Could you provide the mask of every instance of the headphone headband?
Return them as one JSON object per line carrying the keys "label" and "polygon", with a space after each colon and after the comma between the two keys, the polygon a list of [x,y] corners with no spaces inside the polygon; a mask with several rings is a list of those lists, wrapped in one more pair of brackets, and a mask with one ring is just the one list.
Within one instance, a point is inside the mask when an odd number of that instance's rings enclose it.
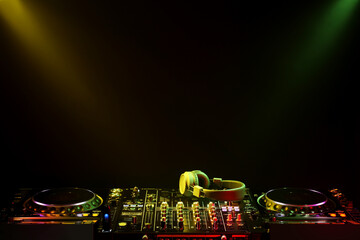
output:
{"label": "headphone headband", "polygon": [[203,187],[199,185],[199,181],[197,175],[199,172],[207,177],[206,174],[198,170],[192,172],[188,171],[182,174],[179,181],[179,187],[180,193],[186,196],[190,196],[193,195],[197,197],[206,197],[210,199],[216,200],[227,201],[225,200],[232,201],[238,201],[243,199],[245,194],[245,184],[242,182],[234,180],[223,180],[220,178],[214,178],[211,182],[218,187],[224,188],[220,190],[216,189],[207,189],[209,185]]}

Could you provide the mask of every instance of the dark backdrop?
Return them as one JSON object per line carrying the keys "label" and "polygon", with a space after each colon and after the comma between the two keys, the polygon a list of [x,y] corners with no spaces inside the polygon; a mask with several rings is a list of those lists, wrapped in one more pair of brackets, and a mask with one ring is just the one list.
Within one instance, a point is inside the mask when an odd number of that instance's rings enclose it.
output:
{"label": "dark backdrop", "polygon": [[[310,51],[311,40],[320,30],[316,27],[321,16],[335,1],[240,1],[211,3],[207,2],[99,1],[38,1],[23,1],[24,12],[19,14],[19,23],[31,22],[16,30],[5,18],[0,18],[1,36],[1,141],[1,183],[5,188],[30,187],[80,186],[89,188],[111,186],[177,187],[180,174],[185,170],[201,169],[211,177],[241,180],[256,191],[263,191],[282,186],[303,186],[322,190],[334,187],[341,188],[358,200],[359,122],[358,91],[354,81],[359,78],[358,64],[359,40],[358,7],[336,35],[335,41],[326,37],[313,44],[317,49],[332,41],[332,46],[322,52]],[[325,23],[324,28],[332,28]]]}

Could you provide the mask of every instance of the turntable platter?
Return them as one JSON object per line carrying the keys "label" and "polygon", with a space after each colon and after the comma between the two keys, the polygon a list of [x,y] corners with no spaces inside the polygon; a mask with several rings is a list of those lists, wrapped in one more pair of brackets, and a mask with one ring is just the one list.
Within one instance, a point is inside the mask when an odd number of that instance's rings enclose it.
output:
{"label": "turntable platter", "polygon": [[329,210],[334,208],[334,202],[330,200],[322,193],[315,190],[303,188],[279,188],[271,190],[266,193],[258,198],[259,205],[270,211],[296,213],[296,212],[311,213],[316,213],[329,211]]}
{"label": "turntable platter", "polygon": [[25,200],[24,207],[28,210],[36,213],[47,214],[54,214],[69,215],[89,211],[95,209],[100,206],[103,202],[102,198],[96,194],[89,190],[81,188],[59,188],[57,189],[48,189],[37,193],[26,201]]}
{"label": "turntable platter", "polygon": [[43,206],[71,206],[80,205],[94,198],[95,194],[89,190],[85,189],[77,188],[63,188],[59,189],[51,189],[42,191],[38,193],[32,197],[33,202]]}
{"label": "turntable platter", "polygon": [[327,201],[327,197],[323,194],[317,191],[311,189],[299,188],[282,188],[278,189],[270,190],[270,191],[266,193],[266,199],[270,199],[278,204],[280,204],[290,206],[302,207],[319,206],[325,204]]}

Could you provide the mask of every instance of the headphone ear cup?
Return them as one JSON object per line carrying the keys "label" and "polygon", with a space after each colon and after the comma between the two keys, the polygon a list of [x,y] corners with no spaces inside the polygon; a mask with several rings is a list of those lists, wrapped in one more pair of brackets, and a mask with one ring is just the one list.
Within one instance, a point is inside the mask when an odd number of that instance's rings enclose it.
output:
{"label": "headphone ear cup", "polygon": [[191,185],[192,186],[198,185],[199,181],[197,175],[192,172],[188,171],[185,171],[180,177],[179,183],[179,187],[180,193],[184,195],[185,196],[192,196],[192,192],[190,189]]}
{"label": "headphone ear cup", "polygon": [[206,189],[210,187],[210,180],[208,176],[203,172],[199,170],[195,170],[191,172],[196,176],[197,180],[197,184],[195,184],[201,186]]}

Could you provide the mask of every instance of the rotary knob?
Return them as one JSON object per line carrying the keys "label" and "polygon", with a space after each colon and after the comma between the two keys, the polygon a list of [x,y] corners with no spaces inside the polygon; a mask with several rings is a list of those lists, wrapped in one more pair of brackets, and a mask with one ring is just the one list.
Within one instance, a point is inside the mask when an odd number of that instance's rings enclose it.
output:
{"label": "rotary knob", "polygon": [[184,230],[184,226],[183,217],[179,217],[178,220],[178,226],[180,231]]}
{"label": "rotary knob", "polygon": [[213,228],[214,230],[218,230],[219,225],[217,217],[214,217],[213,220]]}
{"label": "rotary knob", "polygon": [[181,201],[179,201],[176,205],[176,209],[183,209],[184,205],[185,204]]}
{"label": "rotary knob", "polygon": [[200,230],[201,228],[201,221],[200,217],[196,217],[196,221],[195,226],[197,230]]}
{"label": "rotary knob", "polygon": [[166,225],[166,217],[162,217],[161,222],[161,229],[165,230],[167,226]]}
{"label": "rotary knob", "polygon": [[238,212],[236,220],[237,222],[241,222],[242,220],[241,214],[239,213]]}

